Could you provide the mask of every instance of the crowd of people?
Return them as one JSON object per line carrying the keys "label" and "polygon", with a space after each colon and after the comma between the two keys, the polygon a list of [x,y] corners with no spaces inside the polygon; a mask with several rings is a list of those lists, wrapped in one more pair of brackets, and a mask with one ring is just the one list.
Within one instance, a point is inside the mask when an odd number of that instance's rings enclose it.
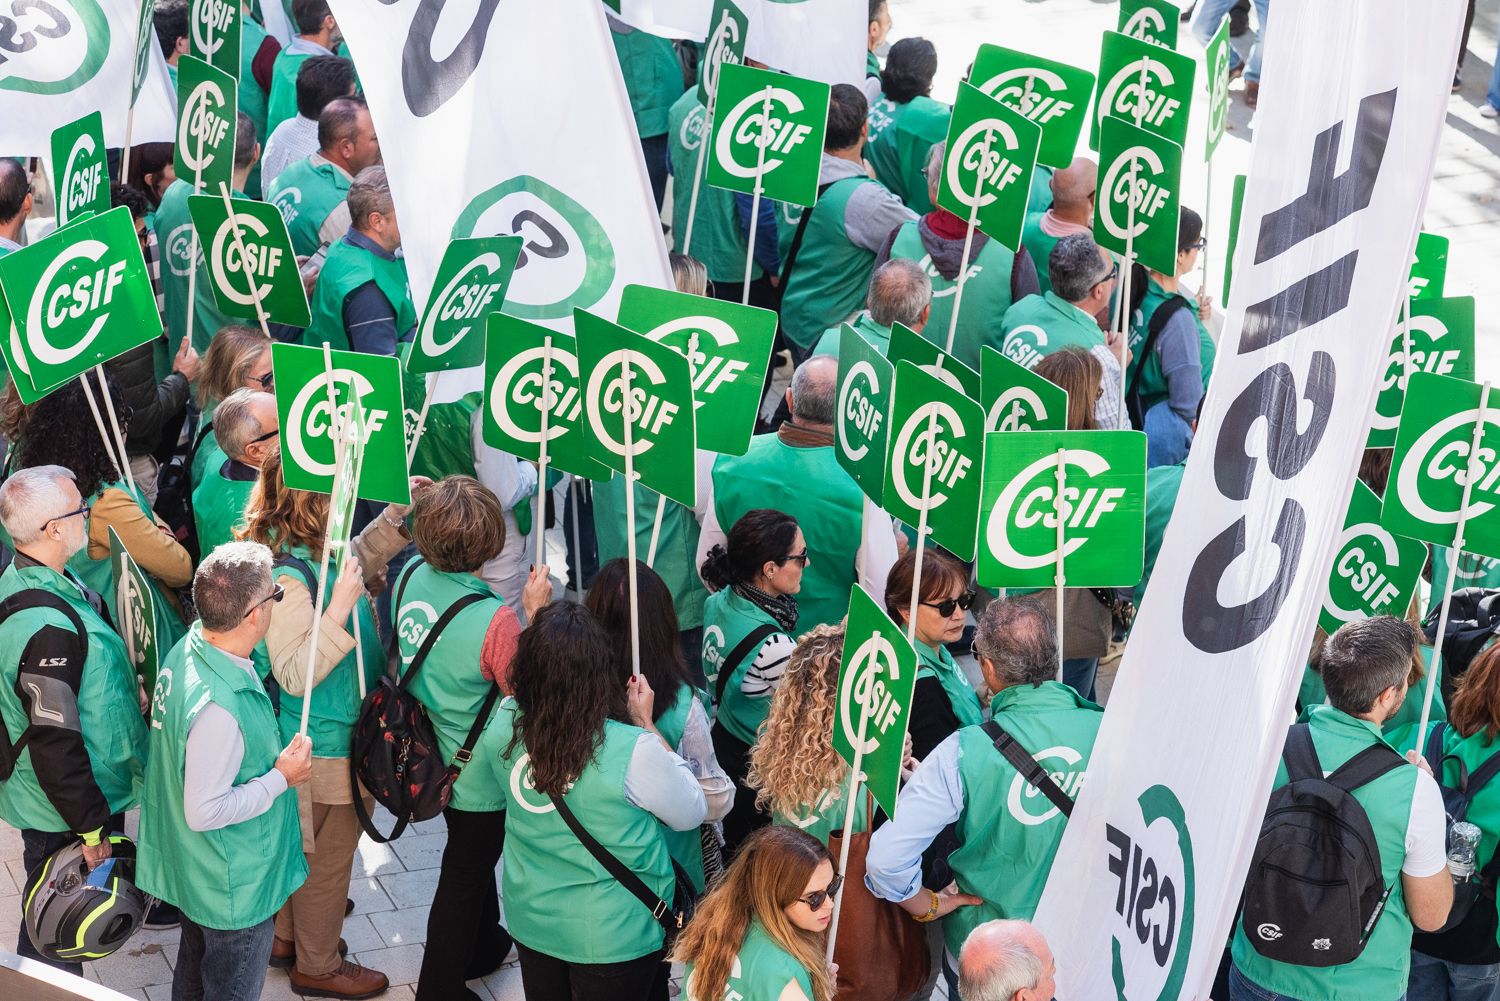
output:
{"label": "crowd of people", "polygon": [[[28,405],[8,388],[0,423],[8,454],[0,494],[0,819],[21,831],[28,874],[78,843],[91,871],[122,851],[126,813],[139,810],[133,878],[150,902],[144,925],[182,928],[173,999],[258,999],[269,967],[284,968],[300,996],[365,999],[387,990],[387,975],[351,960],[341,935],[357,844],[375,825],[350,752],[367,694],[393,680],[421,706],[448,772],[447,834],[415,997],[453,1001],[516,953],[527,998],[666,1001],[672,964],[682,964],[686,997],[828,1001],[858,978],[825,951],[835,906],[897,915],[916,945],[861,960],[879,980],[912,986],[865,997],[984,1001],[1049,1000],[1057,968],[1033,918],[1102,721],[1097,674],[1143,599],[1177,495],[1215,358],[1211,300],[1190,287],[1205,240],[1201,216],[1182,210],[1173,272],[1137,269],[1120,304],[1121,264],[1091,236],[1098,179],[1094,159],[1036,171],[1021,246],[1013,252],[936,204],[950,108],[931,97],[938,52],[919,36],[888,45],[886,0],[869,0],[869,79],[832,88],[816,206],[801,210],[701,185],[691,252],[671,255],[678,291],[770,306],[781,316],[774,366],[791,371],[784,399],[769,396],[746,454],[697,457],[698,502],[625,523],[625,491],[648,513],[657,497],[619,477],[587,487],[486,445],[473,398],[436,405],[411,467],[411,504],[359,504],[349,547],[326,555],[331,498],[285,485],[271,355],[274,340],[405,357],[417,320],[379,139],[327,0],[291,0],[292,42],[282,48],[245,9],[233,189],[281,209],[310,290],[311,326],[261,331],[223,316],[187,237],[189,184],[173,175],[171,143],[140,145],[111,196],[131,213],[157,289],[162,336]],[[930,545],[919,563],[904,527],[872,509],[834,456],[840,330],[845,323],[883,353],[897,324],[944,344],[961,274],[968,275],[951,355],[974,368],[987,345],[1067,391],[1069,430],[1137,428],[1147,435],[1147,569],[1139,586],[1113,595],[1067,588],[1060,636],[1053,592],[995,594],[974,586],[972,566]],[[1500,785],[1466,787],[1484,890],[1466,915],[1456,913],[1443,797],[1500,761],[1500,650],[1448,667],[1429,730],[1415,727],[1430,652],[1415,609],[1316,636],[1277,788],[1380,765],[1343,790],[1368,827],[1385,896],[1360,951],[1339,966],[1291,963],[1238,920],[1213,995],[1221,999],[1500,999],[1494,870],[1500,867]],[[854,775],[832,745],[847,612],[852,589],[863,586],[914,639],[918,660],[897,818],[850,790]],[[704,116],[693,77],[698,52],[609,19],[653,192],[674,246],[683,247]],[[115,617],[114,538],[143,572],[155,623],[156,661],[140,662]],[[0,256],[17,248],[35,203],[31,169],[0,158]],[[90,930],[22,921],[17,952],[78,973]],[[153,25],[169,67],[190,48],[188,0],[158,0]],[[124,430],[123,461],[80,415],[105,392]],[[1222,19],[1249,3],[1200,2],[1192,30],[1203,41]],[[1259,44],[1231,64],[1256,104]],[[1390,454],[1372,450],[1360,472],[1382,493]],[[846,881],[835,845],[852,837],[860,875]],[[629,567],[630,532],[655,560]],[[535,549],[536,493],[551,494]],[[1057,767],[1017,769],[1045,747]],[[1246,900],[1267,885],[1252,868]]]}

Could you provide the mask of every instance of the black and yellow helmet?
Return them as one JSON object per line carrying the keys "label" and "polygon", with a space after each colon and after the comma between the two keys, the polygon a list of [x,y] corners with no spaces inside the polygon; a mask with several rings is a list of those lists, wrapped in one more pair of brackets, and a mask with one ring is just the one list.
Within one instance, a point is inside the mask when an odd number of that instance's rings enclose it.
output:
{"label": "black and yellow helmet", "polygon": [[109,836],[113,855],[90,872],[84,859],[82,841],[75,842],[46,858],[28,877],[24,899],[24,917],[29,938],[40,954],[55,961],[79,962],[104,958],[120,948],[141,925],[146,908],[146,898],[134,884],[136,857],[135,844],[122,833]]}

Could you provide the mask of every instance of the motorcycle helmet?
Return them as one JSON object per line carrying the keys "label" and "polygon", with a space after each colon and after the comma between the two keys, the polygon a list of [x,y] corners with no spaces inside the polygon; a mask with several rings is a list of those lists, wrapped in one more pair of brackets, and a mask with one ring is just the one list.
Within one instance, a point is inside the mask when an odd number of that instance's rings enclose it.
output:
{"label": "motorcycle helmet", "polygon": [[119,949],[141,925],[148,904],[144,895],[134,884],[136,857],[135,844],[123,834],[109,835],[113,855],[89,872],[79,840],[48,856],[28,878],[24,893],[24,917],[27,933],[38,952],[48,959],[65,962],[79,962],[104,958]]}

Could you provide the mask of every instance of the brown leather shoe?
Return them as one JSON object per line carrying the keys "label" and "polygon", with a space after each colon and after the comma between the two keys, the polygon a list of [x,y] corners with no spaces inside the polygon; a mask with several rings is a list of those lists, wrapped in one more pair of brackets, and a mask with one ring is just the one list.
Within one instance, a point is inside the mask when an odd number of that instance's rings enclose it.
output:
{"label": "brown leather shoe", "polygon": [[[296,951],[294,942],[273,935],[273,945],[268,965],[272,968],[291,968],[295,963]],[[346,956],[348,952],[347,942],[340,937],[337,948],[341,958]]]}
{"label": "brown leather shoe", "polygon": [[1256,108],[1258,104],[1258,95],[1259,85],[1258,81],[1246,81],[1244,88],[1244,99],[1247,106],[1252,109]]}
{"label": "brown leather shoe", "polygon": [[386,991],[389,985],[387,975],[346,960],[332,973],[320,976],[308,976],[294,969],[290,976],[290,985],[293,992],[304,997],[325,997],[343,999],[351,1001],[373,997]]}

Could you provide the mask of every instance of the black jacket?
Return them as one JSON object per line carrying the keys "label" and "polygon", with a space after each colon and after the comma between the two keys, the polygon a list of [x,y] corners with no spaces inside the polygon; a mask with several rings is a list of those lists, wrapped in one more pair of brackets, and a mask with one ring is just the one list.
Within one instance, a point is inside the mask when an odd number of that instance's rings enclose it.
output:
{"label": "black jacket", "polygon": [[181,373],[173,372],[160,382],[156,382],[154,354],[157,345],[166,342],[164,336],[132,349],[106,363],[107,370],[117,383],[130,413],[126,442],[127,452],[131,457],[156,453],[165,429],[180,426],[176,419],[185,408],[189,392],[188,380]]}

